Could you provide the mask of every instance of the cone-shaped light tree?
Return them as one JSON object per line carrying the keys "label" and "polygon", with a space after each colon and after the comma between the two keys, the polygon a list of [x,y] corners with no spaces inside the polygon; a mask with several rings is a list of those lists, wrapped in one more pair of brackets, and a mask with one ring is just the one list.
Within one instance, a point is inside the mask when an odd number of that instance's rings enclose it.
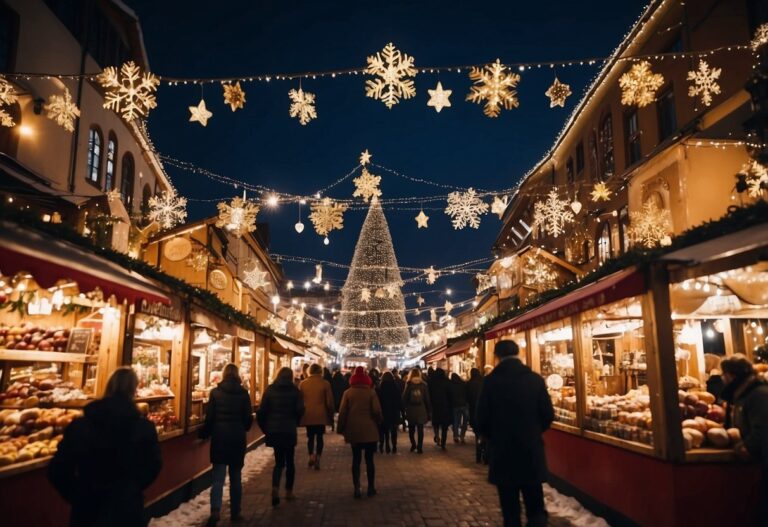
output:
{"label": "cone-shaped light tree", "polygon": [[342,309],[335,338],[339,343],[355,350],[385,351],[387,347],[404,345],[410,340],[405,314],[405,305],[401,290],[402,282],[387,222],[379,200],[373,197],[358,240],[348,276],[342,291]]}

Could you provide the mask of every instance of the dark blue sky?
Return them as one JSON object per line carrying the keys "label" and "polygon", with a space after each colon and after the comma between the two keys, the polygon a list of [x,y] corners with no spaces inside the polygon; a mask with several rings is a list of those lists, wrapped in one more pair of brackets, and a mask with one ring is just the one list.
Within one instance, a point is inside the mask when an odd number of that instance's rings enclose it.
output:
{"label": "dark blue sky", "polygon": [[[149,129],[158,151],[222,174],[291,193],[306,194],[332,183],[355,166],[360,152],[368,147],[377,163],[415,177],[458,186],[497,189],[511,187],[547,150],[597,67],[565,67],[556,73],[574,92],[565,108],[550,109],[544,92],[553,79],[553,71],[545,69],[524,72],[519,87],[520,107],[491,120],[483,115],[481,106],[463,101],[471,84],[465,72],[439,74],[444,88],[453,90],[450,107],[438,114],[425,104],[439,77],[435,73],[416,76],[417,96],[388,110],[383,103],[365,97],[363,75],[302,81],[303,88],[316,94],[318,119],[303,127],[288,115],[288,90],[298,87],[298,80],[245,84],[246,107],[234,113],[223,102],[220,85],[206,85],[203,98],[214,115],[206,128],[190,122],[187,107],[200,102],[201,86],[160,87],[158,105],[149,118]],[[454,1],[256,1],[202,2],[139,0],[128,0],[141,19],[151,69],[157,74],[183,77],[240,76],[363,67],[366,59],[390,41],[414,58],[417,67],[492,62],[498,57],[504,62],[540,61],[610,55],[646,4],[639,1],[458,2]],[[487,256],[501,225],[496,215],[484,215],[480,230],[453,231],[448,217],[440,210],[428,210],[430,228],[418,230],[413,218],[418,211],[386,210],[400,266],[441,267]],[[327,248],[312,229],[304,211],[305,232],[298,236],[293,228],[298,212],[296,204],[260,214],[259,220],[270,222],[272,252],[349,263],[365,212],[347,212],[343,231],[334,231]],[[235,189],[169,166],[168,171],[182,194],[190,198],[232,197]],[[433,187],[408,182],[374,169],[382,178],[384,197],[431,195],[445,192]],[[467,275],[438,280],[437,289],[454,288],[453,300],[468,298],[474,291]],[[315,273],[312,265],[286,265],[287,276],[303,281]],[[190,207],[191,219],[215,214],[215,202],[193,202]],[[329,193],[332,197],[349,198],[354,190],[351,179]],[[343,280],[347,273],[325,269],[326,276]],[[433,293],[427,303],[442,304],[444,299]],[[436,289],[422,282],[409,290]]]}

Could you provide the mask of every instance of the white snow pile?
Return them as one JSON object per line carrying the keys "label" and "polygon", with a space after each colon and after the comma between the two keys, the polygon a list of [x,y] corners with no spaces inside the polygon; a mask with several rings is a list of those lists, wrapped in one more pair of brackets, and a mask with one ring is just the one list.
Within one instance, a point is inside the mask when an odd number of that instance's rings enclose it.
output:
{"label": "white snow pile", "polygon": [[581,505],[581,503],[574,498],[564,495],[545,483],[544,488],[545,502],[547,511],[550,516],[566,520],[574,527],[609,527],[609,525],[603,518],[596,516]]}
{"label": "white snow pile", "polygon": [[[210,487],[191,500],[184,503],[163,517],[151,519],[149,527],[176,527],[185,526],[196,527],[207,521],[210,515]],[[272,449],[260,446],[246,454],[241,478],[243,486],[253,477],[261,473],[272,459]],[[228,479],[224,486],[223,499],[224,507],[228,506],[229,494]]]}

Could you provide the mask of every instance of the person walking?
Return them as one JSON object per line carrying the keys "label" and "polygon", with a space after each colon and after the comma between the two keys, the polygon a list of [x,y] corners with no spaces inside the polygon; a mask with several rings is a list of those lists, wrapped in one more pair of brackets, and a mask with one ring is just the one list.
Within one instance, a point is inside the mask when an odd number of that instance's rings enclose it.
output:
{"label": "person walking", "polygon": [[305,426],[307,435],[307,446],[309,457],[308,465],[320,471],[320,459],[323,454],[325,426],[333,421],[334,403],[331,385],[322,376],[322,367],[318,364],[312,364],[309,369],[309,377],[302,381],[299,388],[301,392],[305,409],[301,421],[302,426]]}
{"label": "person walking", "polygon": [[354,490],[354,496],[357,500],[361,497],[360,476],[361,459],[364,453],[368,485],[367,493],[368,497],[376,496],[374,456],[379,435],[379,426],[382,421],[382,412],[379,400],[372,386],[372,380],[359,365],[350,379],[350,388],[344,393],[341,404],[337,429],[339,433],[343,434],[346,442],[351,444],[353,456],[352,471]]}
{"label": "person walking", "polygon": [[442,368],[436,368],[433,374],[432,379],[429,383],[430,399],[432,410],[432,423],[435,435],[435,442],[439,445],[442,450],[445,450],[448,430],[453,421],[450,382]]}
{"label": "person walking", "polygon": [[483,378],[478,368],[472,368],[470,371],[470,377],[466,384],[466,393],[469,410],[469,423],[475,435],[475,451],[476,463],[480,463],[484,461],[485,457],[483,444],[480,440],[477,430],[477,404],[482,384]]}
{"label": "person walking", "polygon": [[338,414],[338,412],[343,394],[349,386],[347,380],[338,368],[334,370],[332,382],[331,382],[334,399],[335,410]]}
{"label": "person walking", "polygon": [[408,380],[402,397],[408,426],[409,437],[411,445],[411,452],[423,453],[424,425],[431,419],[431,406],[428,386],[422,377],[421,370],[416,367],[410,370]]}
{"label": "person walking", "polygon": [[519,348],[513,340],[497,342],[494,353],[498,364],[484,380],[477,405],[477,430],[487,442],[489,465],[489,482],[497,486],[505,527],[522,526],[520,515],[520,493],[522,493],[529,527],[543,527],[547,525],[547,513],[545,508],[542,484],[547,480],[547,472],[544,445],[542,435],[554,420],[553,406],[543,379],[518,359]]}
{"label": "person walking", "polygon": [[379,453],[397,453],[397,438],[401,415],[403,407],[401,392],[398,388],[393,375],[391,372],[385,372],[382,377],[379,387],[377,391],[382,410],[382,423],[380,428],[379,447]]}
{"label": "person walking", "polygon": [[304,412],[303,399],[299,390],[293,382],[293,371],[287,367],[283,367],[278,372],[275,380],[266,390],[257,413],[257,419],[259,426],[266,435],[266,445],[274,449],[275,464],[272,476],[272,505],[276,506],[280,504],[279,489],[283,468],[286,473],[286,500],[294,500],[293,492],[295,477],[295,447],[297,443],[297,427]]}
{"label": "person walking", "polygon": [[[326,367],[323,367],[323,379],[327,381],[332,388],[333,377],[330,370]],[[334,402],[334,407],[330,415],[330,423],[331,431],[334,431],[335,423],[335,413],[336,409],[335,404],[335,399]]]}
{"label": "person walking", "polygon": [[134,402],[138,381],[135,372],[129,367],[121,367],[114,371],[108,380],[104,397],[87,405],[82,418],[74,420],[67,428],[48,469],[49,480],[64,500],[70,504],[70,527],[134,527],[147,525],[148,519],[145,515],[143,492],[157,477],[163,464],[155,426],[141,415]]}
{"label": "person walking", "polygon": [[251,401],[248,392],[243,388],[237,366],[229,362],[222,371],[222,381],[211,391],[204,424],[199,433],[200,439],[211,439],[210,460],[212,464],[211,513],[208,525],[213,526],[219,521],[222,504],[223,488],[227,471],[229,472],[230,488],[230,517],[232,522],[242,521],[241,510],[242,490],[241,475],[246,449],[246,433],[252,426],[253,418]]}
{"label": "person walking", "polygon": [[465,443],[465,435],[468,427],[469,413],[469,409],[466,390],[466,383],[457,373],[453,373],[450,378],[450,395],[453,417],[452,429],[454,443]]}

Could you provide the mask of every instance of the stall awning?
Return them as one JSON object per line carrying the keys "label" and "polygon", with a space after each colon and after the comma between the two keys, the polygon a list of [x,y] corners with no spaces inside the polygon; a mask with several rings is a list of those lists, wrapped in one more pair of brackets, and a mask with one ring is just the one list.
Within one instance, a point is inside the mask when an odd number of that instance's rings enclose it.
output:
{"label": "stall awning", "polygon": [[617,272],[559,298],[553,300],[547,303],[510,320],[498,324],[485,333],[485,339],[494,339],[510,331],[525,330],[571,316],[577,313],[597,307],[629,297],[641,294],[646,291],[644,274],[634,267]]}
{"label": "stall awning", "polygon": [[445,356],[446,347],[447,346],[443,345],[433,350],[426,355],[423,359],[426,363],[435,362],[445,359],[446,355]]}
{"label": "stall awning", "polygon": [[0,273],[7,275],[14,275],[19,272],[28,272],[41,287],[49,288],[62,279],[74,280],[83,293],[99,287],[107,298],[113,294],[118,300],[126,300],[130,303],[143,300],[170,304],[169,298],[158,288],[139,274],[69,243],[30,229],[22,229],[18,224],[2,221],[0,225]]}
{"label": "stall awning", "polygon": [[449,347],[445,351],[445,356],[448,357],[464,353],[469,350],[472,344],[474,339],[465,339],[455,343]]}
{"label": "stall awning", "polygon": [[275,336],[274,338],[280,349],[283,353],[292,353],[303,356],[305,355],[305,349],[300,346],[282,338]]}
{"label": "stall awning", "polygon": [[735,256],[768,246],[768,224],[761,224],[740,231],[671,252],[661,257],[661,261],[673,262],[691,265],[698,265],[709,262]]}

